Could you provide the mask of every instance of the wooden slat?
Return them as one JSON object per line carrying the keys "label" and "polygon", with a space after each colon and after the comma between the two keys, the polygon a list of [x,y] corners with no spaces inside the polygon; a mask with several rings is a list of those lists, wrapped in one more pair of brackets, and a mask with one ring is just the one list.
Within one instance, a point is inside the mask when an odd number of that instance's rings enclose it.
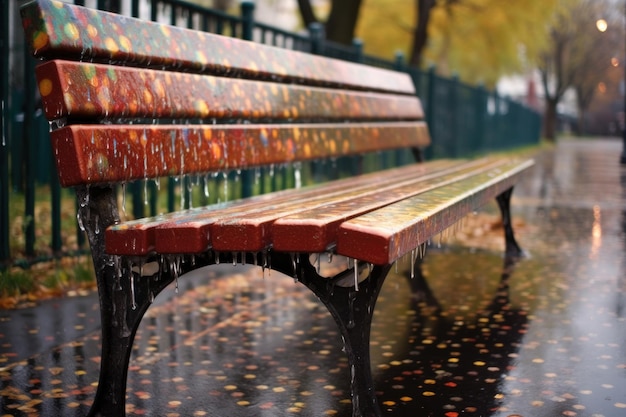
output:
{"label": "wooden slat", "polygon": [[[474,161],[465,162],[459,161],[456,166],[446,172],[438,172],[434,175],[417,174],[412,181],[402,182],[396,181],[384,187],[375,188],[371,193],[363,192],[358,193],[352,198],[304,210],[290,216],[277,219],[271,226],[271,241],[273,250],[289,252],[323,252],[336,243],[337,233],[340,225],[345,221],[407,198],[411,197],[496,167],[502,163],[498,160],[490,159],[482,159]],[[223,233],[233,243],[244,236],[238,236],[239,228],[232,226],[232,230],[226,229]],[[240,223],[258,223],[259,219],[250,219]],[[302,204],[306,206],[311,206],[303,199]],[[247,234],[255,234],[251,229]]]}
{"label": "wooden slat", "polygon": [[[307,187],[302,189],[290,189],[229,203],[225,203],[149,218],[125,222],[111,227],[106,232],[106,247],[107,253],[121,255],[144,255],[156,250],[162,253],[197,253],[205,251],[210,247],[209,228],[215,221],[227,219],[245,212],[252,215],[260,211],[291,204],[297,198],[310,198],[316,195],[340,195],[348,191],[378,186],[386,180],[385,176],[390,176],[399,181],[419,172],[423,174],[441,172],[455,165],[454,161],[442,160],[420,165],[416,167],[404,167],[387,170],[384,177],[379,172]],[[159,244],[158,249],[156,244],[157,240]]]}
{"label": "wooden slat", "polygon": [[22,20],[28,43],[37,57],[48,59],[55,58],[101,62],[115,61],[129,66],[165,68],[203,73],[228,73],[247,78],[277,79],[314,85],[346,86],[351,88],[414,94],[414,86],[408,74],[337,60],[183,28],[174,27],[95,10],[56,1],[41,0],[25,5],[22,9]]}
{"label": "wooden slat", "polygon": [[[429,175],[419,168],[414,167],[415,171],[406,177],[398,177],[394,173],[382,172],[378,173],[378,181],[366,184],[362,187],[354,187],[334,193],[324,191],[311,196],[298,196],[284,205],[275,205],[264,210],[256,211],[252,214],[245,212],[232,217],[217,220],[210,225],[210,244],[213,249],[219,251],[260,251],[271,246],[275,250],[272,227],[277,220],[287,216],[293,216],[303,211],[314,209],[333,211],[340,208],[350,209],[361,214],[378,207],[394,202],[413,194],[423,186],[423,182],[438,181],[437,177],[444,175],[447,171]],[[321,239],[328,236],[303,234],[292,238],[302,241],[303,245],[315,248],[314,252],[324,252],[332,241]],[[168,241],[176,236],[177,230],[173,229],[167,239],[159,239],[157,230],[157,251],[159,251],[159,241]],[[458,167],[453,167],[448,171],[456,171]]]}
{"label": "wooden slat", "polygon": [[362,125],[350,123],[334,124],[269,125],[139,125],[110,126],[72,125],[53,131],[51,135],[61,184],[67,186],[82,184],[120,182],[165,176],[177,176],[292,162],[296,161],[335,157],[405,147],[422,147],[429,143],[427,128],[424,122],[396,122],[392,123],[370,123]]}
{"label": "wooden slat", "polygon": [[339,227],[336,252],[341,255],[380,265],[392,263],[456,222],[466,215],[496,196],[514,185],[521,173],[532,165],[532,161],[517,162],[513,161],[499,167],[448,185],[421,194],[345,222]]}
{"label": "wooden slat", "polygon": [[39,65],[37,73],[44,110],[49,120],[70,116],[75,119],[132,118],[194,118],[240,119],[353,120],[357,119],[382,120],[417,120],[423,118],[423,113],[418,97],[411,96],[327,89],[193,74],[113,66],[107,65],[56,60]]}

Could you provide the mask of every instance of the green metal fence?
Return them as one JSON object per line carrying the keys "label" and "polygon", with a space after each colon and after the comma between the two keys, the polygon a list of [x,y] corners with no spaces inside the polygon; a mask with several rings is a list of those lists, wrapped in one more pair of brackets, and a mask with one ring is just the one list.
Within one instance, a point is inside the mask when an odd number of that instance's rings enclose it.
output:
{"label": "green metal fence", "polygon": [[[285,48],[300,50],[344,60],[408,72],[412,77],[424,106],[433,142],[426,154],[427,158],[457,157],[473,155],[538,143],[540,135],[541,116],[518,103],[480,87],[466,85],[454,78],[444,78],[437,75],[434,68],[427,71],[407,67],[401,54],[393,61],[363,54],[363,44],[357,40],[350,47],[325,41],[322,25],[311,25],[307,35],[290,32],[254,21],[254,3],[242,2],[240,16],[233,16],[178,0],[75,0],[77,4],[118,12],[125,11],[133,16],[241,38]],[[75,223],[75,207],[67,208],[67,201],[73,201],[73,192],[59,188],[48,137],[48,125],[41,112],[33,75],[34,61],[25,49],[18,14],[19,1],[0,0],[0,96],[1,100],[0,187],[0,270],[12,265],[27,266],[35,262],[79,252],[84,248],[84,236]],[[239,172],[179,181],[164,179],[161,192],[159,182],[129,184],[122,192],[124,200],[127,194],[134,217],[190,206],[195,198],[195,204],[209,204],[229,196],[245,196],[291,186],[295,183],[294,174],[305,181],[320,179],[321,173],[337,176],[343,171],[356,171],[382,168],[369,159],[348,158],[334,163],[330,167],[316,162],[294,166]],[[383,158],[385,165],[408,163],[410,159],[405,153],[390,153]]]}

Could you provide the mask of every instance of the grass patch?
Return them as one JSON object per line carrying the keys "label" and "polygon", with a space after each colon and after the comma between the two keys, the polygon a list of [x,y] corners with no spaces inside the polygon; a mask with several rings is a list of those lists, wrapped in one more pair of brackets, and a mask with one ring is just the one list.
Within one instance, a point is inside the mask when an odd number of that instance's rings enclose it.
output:
{"label": "grass patch", "polygon": [[0,307],[5,309],[29,307],[34,305],[38,302],[46,299],[63,296],[72,296],[86,294],[96,288],[95,277],[91,260],[88,256],[79,256],[75,257],[66,257],[48,262],[37,263],[26,269],[16,267],[0,272]]}

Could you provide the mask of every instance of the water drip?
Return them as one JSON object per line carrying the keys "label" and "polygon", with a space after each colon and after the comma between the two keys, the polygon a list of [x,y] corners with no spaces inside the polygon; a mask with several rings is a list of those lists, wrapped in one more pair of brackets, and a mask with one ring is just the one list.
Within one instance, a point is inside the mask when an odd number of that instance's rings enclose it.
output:
{"label": "water drip", "polygon": [[131,299],[131,306],[132,310],[136,310],[137,306],[136,301],[135,290],[134,275],[132,271],[132,264],[129,260],[128,264],[129,278],[130,283]]}
{"label": "water drip", "polygon": [[122,183],[121,185],[122,201],[122,212],[125,219],[126,217],[126,183]]}
{"label": "water drip", "polygon": [[85,228],[82,217],[80,211],[78,211],[76,215],[77,221],[79,227],[82,232],[85,232],[86,229]]}
{"label": "water drip", "polygon": [[295,188],[298,189],[302,187],[301,170],[301,163],[295,163],[294,166],[294,176]]}

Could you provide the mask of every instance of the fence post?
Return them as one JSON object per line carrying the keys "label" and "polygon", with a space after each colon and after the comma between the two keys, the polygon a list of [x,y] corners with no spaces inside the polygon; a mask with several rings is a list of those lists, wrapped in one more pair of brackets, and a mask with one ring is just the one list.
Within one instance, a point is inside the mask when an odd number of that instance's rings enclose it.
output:
{"label": "fence post", "polygon": [[35,196],[35,167],[34,158],[36,150],[35,145],[34,130],[35,96],[34,63],[34,59],[30,56],[30,52],[28,48],[23,48],[24,66],[24,120],[22,133],[23,151],[23,162],[25,169],[25,185],[24,192],[25,198],[24,219],[25,253],[28,256],[34,256],[35,232],[35,218],[34,214]]}
{"label": "fence post", "polygon": [[132,17],[138,18],[140,13],[139,2],[139,0],[132,0],[131,7],[131,13]]}
{"label": "fence post", "polygon": [[435,155],[436,136],[437,132],[436,125],[434,118],[435,112],[435,95],[436,81],[435,66],[431,66],[428,71],[427,76],[427,89],[426,96],[425,117],[427,125],[429,128],[431,139],[433,143],[425,149],[425,159],[432,159]]}
{"label": "fence post", "polygon": [[397,71],[404,72],[406,71],[405,64],[405,56],[403,52],[398,50],[395,54],[394,65],[394,69]]}
{"label": "fence post", "polygon": [[318,55],[322,55],[324,47],[324,39],[325,37],[324,32],[324,28],[322,24],[318,22],[314,22],[309,25],[309,31],[311,42],[311,53]]}
{"label": "fence post", "polygon": [[251,41],[253,39],[254,17],[254,12],[255,4],[250,1],[243,1],[240,5],[240,10],[242,21],[242,33],[241,35],[242,39]]}
{"label": "fence post", "polygon": [[0,109],[0,133],[1,137],[0,144],[0,269],[3,268],[5,261],[9,261],[10,257],[9,238],[9,173],[8,169],[9,163],[9,131],[8,127],[9,117],[9,64],[10,66],[9,32],[10,0],[0,0],[0,16],[2,16],[0,23]]}
{"label": "fence post", "polygon": [[459,97],[459,84],[458,75],[454,74],[450,81],[449,102],[447,105],[450,116],[449,125],[448,127],[451,131],[451,137],[453,145],[451,156],[455,157],[464,156],[463,150],[461,149],[462,143],[459,138],[458,132],[459,110],[458,95]]}
{"label": "fence post", "polygon": [[355,53],[354,62],[361,63],[363,63],[364,57],[363,49],[364,45],[362,40],[358,38],[354,38],[352,42],[352,45],[355,51]]}
{"label": "fence post", "polygon": [[476,121],[474,148],[476,151],[481,152],[485,150],[485,129],[487,106],[487,94],[483,84],[476,86],[474,92],[474,101],[473,105],[474,113],[474,117]]}
{"label": "fence post", "polygon": [[[240,10],[242,21],[242,39],[250,41],[253,41],[254,17],[254,12],[255,4],[250,1],[243,1],[240,5]],[[253,195],[254,173],[252,169],[244,169],[241,173],[241,193],[243,198],[249,197]]]}

